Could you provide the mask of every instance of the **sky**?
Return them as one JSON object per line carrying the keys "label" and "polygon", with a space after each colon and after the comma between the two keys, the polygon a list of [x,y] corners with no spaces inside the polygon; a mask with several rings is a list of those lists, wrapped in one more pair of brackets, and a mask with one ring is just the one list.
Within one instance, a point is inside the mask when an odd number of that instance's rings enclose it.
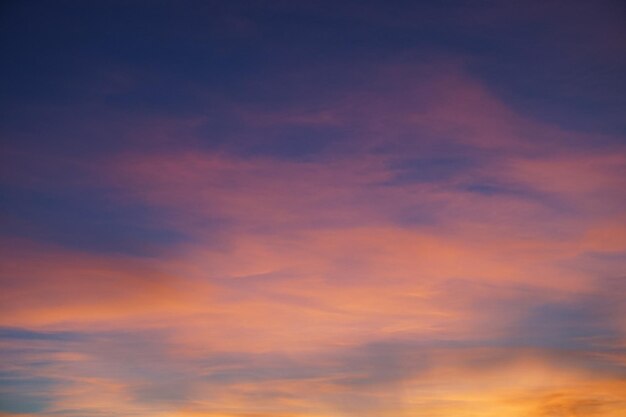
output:
{"label": "sky", "polygon": [[507,1],[233,0],[11,0],[0,5],[0,217],[0,417],[618,417],[626,415],[626,9],[621,1],[543,0]]}

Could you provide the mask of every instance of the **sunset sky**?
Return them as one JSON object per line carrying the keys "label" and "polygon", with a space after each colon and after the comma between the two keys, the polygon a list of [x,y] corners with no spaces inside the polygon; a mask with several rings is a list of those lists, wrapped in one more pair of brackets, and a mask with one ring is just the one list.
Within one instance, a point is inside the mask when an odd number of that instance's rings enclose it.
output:
{"label": "sunset sky", "polygon": [[302,0],[9,0],[0,5],[0,135],[0,417],[626,417],[626,4],[608,0],[432,1]]}

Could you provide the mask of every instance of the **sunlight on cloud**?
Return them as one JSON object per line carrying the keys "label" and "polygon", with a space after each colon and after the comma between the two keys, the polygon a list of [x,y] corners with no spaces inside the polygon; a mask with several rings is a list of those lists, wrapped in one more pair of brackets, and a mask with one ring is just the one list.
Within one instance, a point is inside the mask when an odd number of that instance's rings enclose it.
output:
{"label": "sunlight on cloud", "polygon": [[[557,125],[512,105],[460,54],[434,54],[423,59],[409,56],[364,65],[357,63],[268,71],[224,98],[217,88],[192,80],[182,89],[196,100],[189,111],[175,94],[161,103],[141,88],[141,76],[120,72],[110,87],[91,86],[109,100],[125,111],[103,112],[95,126],[120,129],[111,146],[90,157],[32,157],[36,168],[14,167],[3,182],[21,203],[11,214],[18,219],[22,210],[38,220],[2,235],[0,317],[0,417],[381,417],[618,417],[626,413],[626,312],[624,274],[626,263],[626,160],[623,147],[613,136]],[[75,209],[96,226],[73,241]],[[227,19],[242,40],[259,29],[251,22]],[[153,103],[152,113],[133,114],[133,91],[139,103]],[[142,250],[130,251],[129,235]],[[399,16],[385,24],[404,26]],[[373,19],[365,8],[358,19]]]}

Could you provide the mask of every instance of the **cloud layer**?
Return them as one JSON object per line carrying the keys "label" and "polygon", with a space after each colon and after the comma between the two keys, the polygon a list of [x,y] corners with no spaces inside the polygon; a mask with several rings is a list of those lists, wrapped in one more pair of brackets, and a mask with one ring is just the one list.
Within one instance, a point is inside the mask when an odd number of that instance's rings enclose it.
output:
{"label": "cloud layer", "polygon": [[[345,4],[329,17],[320,4],[233,5],[220,8],[206,33],[188,14],[173,14],[190,26],[162,47],[190,51],[206,74],[145,48],[135,58],[102,52],[109,65],[95,69],[83,44],[74,64],[89,70],[64,92],[41,86],[38,98],[16,93],[13,123],[7,123],[6,162],[1,184],[8,197],[1,243],[0,350],[0,416],[274,417],[429,416],[618,417],[626,411],[626,280],[626,148],[610,113],[606,115],[606,130],[583,120],[564,123],[549,100],[561,87],[547,85],[543,118],[515,93],[515,82],[504,95],[501,80],[482,71],[498,52],[479,51],[481,36],[502,32],[512,47],[517,30],[538,25],[525,42],[542,39],[545,22],[559,22],[553,31],[570,37],[570,12],[560,16],[552,3],[515,13],[494,5],[469,16],[461,4],[449,9],[428,6],[423,13],[476,40],[447,46],[438,29],[426,27],[425,45],[402,48],[402,36],[415,36],[411,9],[401,16],[389,8]],[[305,45],[323,45],[324,59],[299,66],[300,53],[280,50],[267,68],[249,47],[291,47],[272,38],[269,12],[280,14],[278,26],[289,27],[289,17],[311,24],[326,21],[319,33],[290,28]],[[350,24],[349,36],[369,40],[364,24],[373,24],[390,37],[390,54],[376,44],[364,49],[327,46],[335,18]],[[192,48],[204,39],[220,54],[258,61],[259,74],[249,74],[241,67],[214,68],[199,58],[212,55]],[[616,67],[623,64],[607,51],[564,43],[541,48],[570,51],[569,60],[592,54]],[[589,30],[602,39],[611,33],[608,2],[587,17],[607,20],[607,31]],[[119,29],[126,35],[145,29],[148,38],[158,37],[151,28],[163,18],[156,7],[144,29]],[[533,86],[546,81],[523,57],[503,55],[505,62],[525,62]],[[107,26],[110,18],[96,18],[72,5],[68,10]],[[607,102],[585,92],[582,84],[580,103]],[[63,79],[56,66],[46,74],[56,81]]]}

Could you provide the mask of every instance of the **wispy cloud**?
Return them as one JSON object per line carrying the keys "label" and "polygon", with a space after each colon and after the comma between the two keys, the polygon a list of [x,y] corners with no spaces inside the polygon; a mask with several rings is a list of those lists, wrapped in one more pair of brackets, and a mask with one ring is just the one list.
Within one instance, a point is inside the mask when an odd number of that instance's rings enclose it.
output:
{"label": "wispy cloud", "polygon": [[[553,105],[528,109],[534,98],[520,96],[516,82],[489,73],[486,64],[526,62],[529,51],[512,48],[555,33],[568,39],[561,48],[551,42],[538,51],[543,56],[556,49],[568,52],[563,62],[544,58],[558,68],[583,56],[620,65],[610,54],[618,44],[596,51],[588,46],[618,30],[604,7],[577,4],[593,22],[606,19],[607,28],[584,27],[589,37],[577,54],[569,25],[579,13],[554,2],[518,9],[487,3],[475,9],[431,5],[422,10],[344,3],[329,15],[318,3],[234,4],[211,11],[211,29],[182,10],[171,11],[174,21],[189,22],[174,39],[146,27],[145,38],[162,40],[173,56],[164,59],[159,51],[124,59],[125,44],[116,43],[115,58],[94,69],[85,51],[74,60],[87,71],[63,91],[48,86],[36,99],[18,95],[7,130],[6,173],[0,183],[7,196],[7,226],[0,236],[0,350],[0,416],[189,417],[509,416],[516,417],[579,416],[617,417],[626,411],[626,304],[623,300],[626,253],[626,151],[611,114],[606,114],[607,129],[594,129],[539,114]],[[276,30],[293,33],[292,18],[315,29],[297,44],[274,39]],[[564,86],[541,81],[543,72],[528,65],[519,70],[554,95]],[[349,47],[326,45],[342,31],[335,19],[350,25]],[[418,37],[429,46],[406,47]],[[580,100],[588,85],[571,91]],[[162,23],[161,11],[145,19]],[[120,35],[133,32],[120,20]],[[434,28],[431,17],[448,29]],[[262,66],[264,54],[274,59]]]}

